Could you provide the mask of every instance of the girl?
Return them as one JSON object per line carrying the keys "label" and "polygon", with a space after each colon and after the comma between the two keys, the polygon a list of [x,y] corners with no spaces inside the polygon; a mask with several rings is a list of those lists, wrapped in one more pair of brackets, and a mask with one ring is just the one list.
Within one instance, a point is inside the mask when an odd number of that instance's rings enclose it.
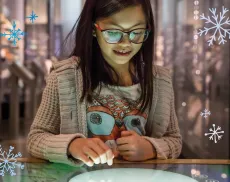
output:
{"label": "girl", "polygon": [[33,156],[55,162],[78,166],[85,164],[89,166],[100,163],[112,165],[114,156],[130,161],[143,161],[149,159],[161,159],[176,158],[180,155],[182,144],[180,132],[174,106],[174,96],[171,78],[168,69],[152,64],[154,39],[154,24],[150,1],[146,0],[86,0],[85,5],[78,21],[67,38],[74,32],[75,38],[70,40],[76,44],[67,60],[54,62],[51,72],[47,80],[47,85],[44,91],[41,103],[28,135],[27,149]]}

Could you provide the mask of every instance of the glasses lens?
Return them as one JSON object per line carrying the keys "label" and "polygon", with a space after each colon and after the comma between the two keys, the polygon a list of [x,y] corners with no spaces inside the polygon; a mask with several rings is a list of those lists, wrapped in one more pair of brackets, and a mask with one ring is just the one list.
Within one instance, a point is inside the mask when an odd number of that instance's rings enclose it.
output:
{"label": "glasses lens", "polygon": [[121,32],[117,30],[106,30],[108,31],[104,31],[103,34],[107,42],[111,43],[115,43],[119,42],[122,36],[122,32]]}
{"label": "glasses lens", "polygon": [[149,32],[145,29],[139,29],[132,31],[130,34],[130,40],[134,43],[141,43],[145,41],[148,37]]}

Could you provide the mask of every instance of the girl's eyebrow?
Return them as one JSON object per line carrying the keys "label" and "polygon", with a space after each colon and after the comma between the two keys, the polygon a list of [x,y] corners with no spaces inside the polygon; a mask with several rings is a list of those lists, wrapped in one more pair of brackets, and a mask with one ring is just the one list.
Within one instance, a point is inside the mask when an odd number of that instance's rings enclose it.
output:
{"label": "girl's eyebrow", "polygon": [[[131,27],[130,28],[130,29],[136,26],[141,25],[146,25],[146,23],[144,22],[138,22],[138,23],[134,25]],[[123,29],[124,29],[124,28],[117,24],[113,22],[109,22],[111,23],[108,23],[108,25],[114,25],[119,27]]]}

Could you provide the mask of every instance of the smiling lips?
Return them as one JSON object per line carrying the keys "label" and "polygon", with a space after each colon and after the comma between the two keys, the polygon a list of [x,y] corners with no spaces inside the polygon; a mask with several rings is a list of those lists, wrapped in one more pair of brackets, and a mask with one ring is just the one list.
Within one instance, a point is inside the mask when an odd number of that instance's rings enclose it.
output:
{"label": "smiling lips", "polygon": [[132,51],[126,51],[128,50],[124,51],[126,50],[115,50],[116,52],[121,53],[128,53]]}
{"label": "smiling lips", "polygon": [[125,53],[121,52],[114,50],[114,53],[118,55],[124,56],[128,56],[131,52],[131,51],[126,52],[128,51],[124,52],[126,51],[123,52]]}

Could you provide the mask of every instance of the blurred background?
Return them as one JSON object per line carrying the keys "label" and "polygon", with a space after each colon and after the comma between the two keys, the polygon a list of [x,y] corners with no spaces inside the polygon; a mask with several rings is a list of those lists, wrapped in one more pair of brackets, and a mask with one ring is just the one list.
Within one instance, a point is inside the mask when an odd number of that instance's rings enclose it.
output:
{"label": "blurred background", "polygon": [[[226,33],[230,27],[230,23],[221,25],[223,27],[222,34],[226,29],[225,44],[220,43],[219,34],[216,35],[216,39],[211,46],[209,41],[215,33],[215,28],[208,31],[206,35],[198,36],[198,32],[205,27],[210,28],[214,26],[212,23],[208,23],[199,16],[204,13],[205,18],[209,16],[214,23],[214,18],[212,13],[215,9],[219,19],[220,13],[224,14],[224,10],[230,10],[230,0],[151,0],[155,20],[156,30],[154,64],[164,66],[172,70],[176,111],[183,140],[183,148],[180,158],[209,159],[230,159],[229,130],[230,130],[229,119],[229,85],[230,35]],[[45,86],[45,79],[49,73],[50,68],[53,60],[59,59],[59,51],[61,44],[75,23],[84,5],[85,0],[0,0],[0,30],[1,34],[0,41],[0,145],[7,150],[9,146],[15,146],[14,153],[21,152],[23,157],[29,156],[25,148],[26,138],[35,115],[40,103],[43,90]],[[16,31],[19,29],[27,34],[21,36],[15,46],[12,41],[8,40],[10,31],[15,26]],[[212,140],[204,133],[210,133],[214,128],[225,132],[218,134],[223,137]],[[28,17],[34,12],[38,17],[32,22]],[[223,22],[230,18],[230,11],[226,11]],[[206,115],[202,115],[205,111]]]}

